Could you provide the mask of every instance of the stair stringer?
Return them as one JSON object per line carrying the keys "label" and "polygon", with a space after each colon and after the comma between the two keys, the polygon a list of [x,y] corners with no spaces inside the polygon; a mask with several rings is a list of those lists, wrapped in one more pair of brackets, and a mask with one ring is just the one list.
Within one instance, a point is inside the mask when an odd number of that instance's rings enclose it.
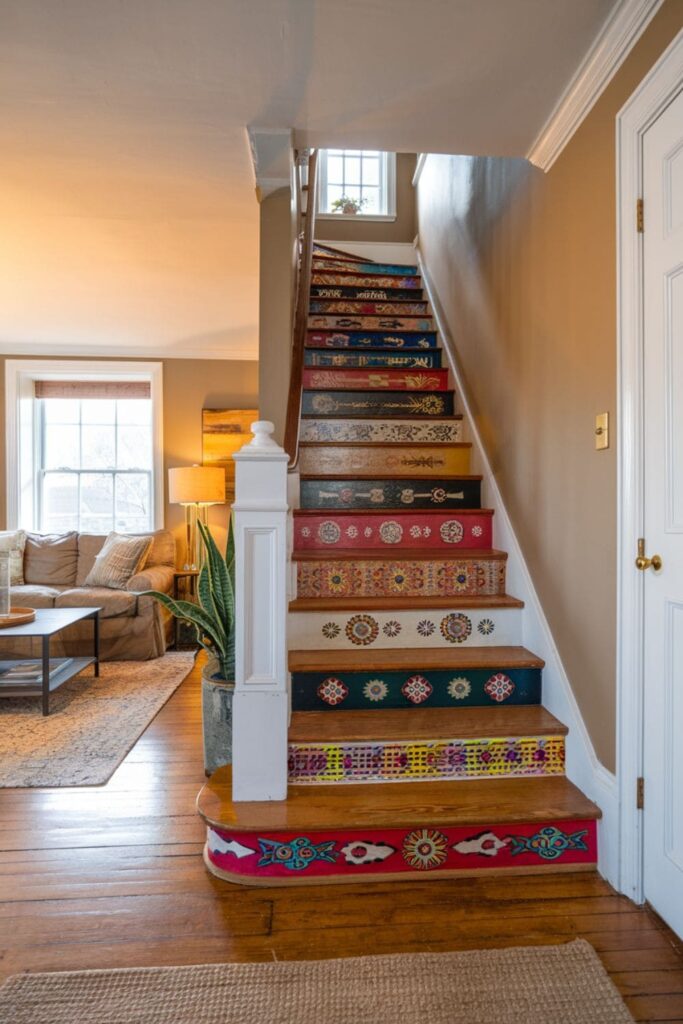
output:
{"label": "stair stringer", "polygon": [[616,776],[602,765],[597,756],[574,694],[494,475],[474,417],[454,343],[433,283],[420,251],[418,238],[415,245],[416,258],[445,356],[451,370],[472,448],[473,461],[483,476],[484,504],[495,510],[496,547],[508,551],[507,574],[507,591],[524,601],[522,643],[546,662],[543,674],[542,704],[570,728],[566,740],[566,776],[601,808],[603,817],[599,823],[599,872],[618,889],[620,870],[618,845],[619,829],[619,800]]}

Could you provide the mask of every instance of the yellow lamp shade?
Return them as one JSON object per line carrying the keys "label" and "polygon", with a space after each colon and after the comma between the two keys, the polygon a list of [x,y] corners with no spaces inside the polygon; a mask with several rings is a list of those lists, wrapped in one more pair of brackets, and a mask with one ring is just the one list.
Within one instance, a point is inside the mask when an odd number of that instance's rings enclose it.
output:
{"label": "yellow lamp shade", "polygon": [[169,469],[169,499],[170,503],[189,504],[212,504],[225,502],[225,470],[220,467],[194,466],[182,467]]}

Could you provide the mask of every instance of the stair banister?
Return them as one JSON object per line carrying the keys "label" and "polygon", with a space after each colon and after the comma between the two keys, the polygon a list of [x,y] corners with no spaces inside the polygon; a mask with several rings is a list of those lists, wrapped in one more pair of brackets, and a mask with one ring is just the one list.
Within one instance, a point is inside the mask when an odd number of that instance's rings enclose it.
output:
{"label": "stair banister", "polygon": [[287,799],[287,735],[289,715],[286,626],[287,604],[287,453],[271,438],[275,427],[269,420],[252,423],[253,440],[234,455],[236,466],[233,518],[235,541],[236,640],[235,690],[233,712],[233,801],[271,801]]}
{"label": "stair banister", "polygon": [[[318,151],[312,150],[308,159],[308,179],[306,192],[307,196],[303,230],[300,237],[300,253],[296,289],[294,321],[293,325],[290,376],[284,442],[284,448],[289,457],[290,469],[295,469],[298,459],[299,426],[305,343],[310,299],[311,274],[318,187]],[[304,191],[297,174],[297,210],[302,211]]]}

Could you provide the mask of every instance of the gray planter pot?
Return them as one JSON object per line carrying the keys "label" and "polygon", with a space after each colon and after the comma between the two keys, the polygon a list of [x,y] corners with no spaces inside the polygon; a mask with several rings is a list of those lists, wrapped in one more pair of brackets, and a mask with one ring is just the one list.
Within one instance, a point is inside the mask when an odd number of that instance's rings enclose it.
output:
{"label": "gray planter pot", "polygon": [[218,768],[232,762],[232,716],[235,682],[229,682],[222,678],[217,661],[211,660],[204,665],[202,672],[202,713],[205,773],[208,777]]}

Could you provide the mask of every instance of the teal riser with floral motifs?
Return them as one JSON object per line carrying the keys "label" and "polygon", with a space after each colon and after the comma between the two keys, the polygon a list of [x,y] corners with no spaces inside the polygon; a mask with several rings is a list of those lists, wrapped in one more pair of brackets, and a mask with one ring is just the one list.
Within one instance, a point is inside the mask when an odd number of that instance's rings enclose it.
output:
{"label": "teal riser with floral motifs", "polygon": [[[415,707],[415,701],[408,698],[411,693],[410,680],[418,676],[422,677],[431,689],[420,703],[421,707],[488,707],[504,705],[539,705],[541,700],[541,668],[508,669],[504,665],[496,669],[479,670],[475,669],[425,671],[418,668],[399,671],[381,671],[351,672],[331,670],[324,672],[292,672],[292,709],[298,711],[378,710]],[[334,665],[334,653],[329,664]]]}

